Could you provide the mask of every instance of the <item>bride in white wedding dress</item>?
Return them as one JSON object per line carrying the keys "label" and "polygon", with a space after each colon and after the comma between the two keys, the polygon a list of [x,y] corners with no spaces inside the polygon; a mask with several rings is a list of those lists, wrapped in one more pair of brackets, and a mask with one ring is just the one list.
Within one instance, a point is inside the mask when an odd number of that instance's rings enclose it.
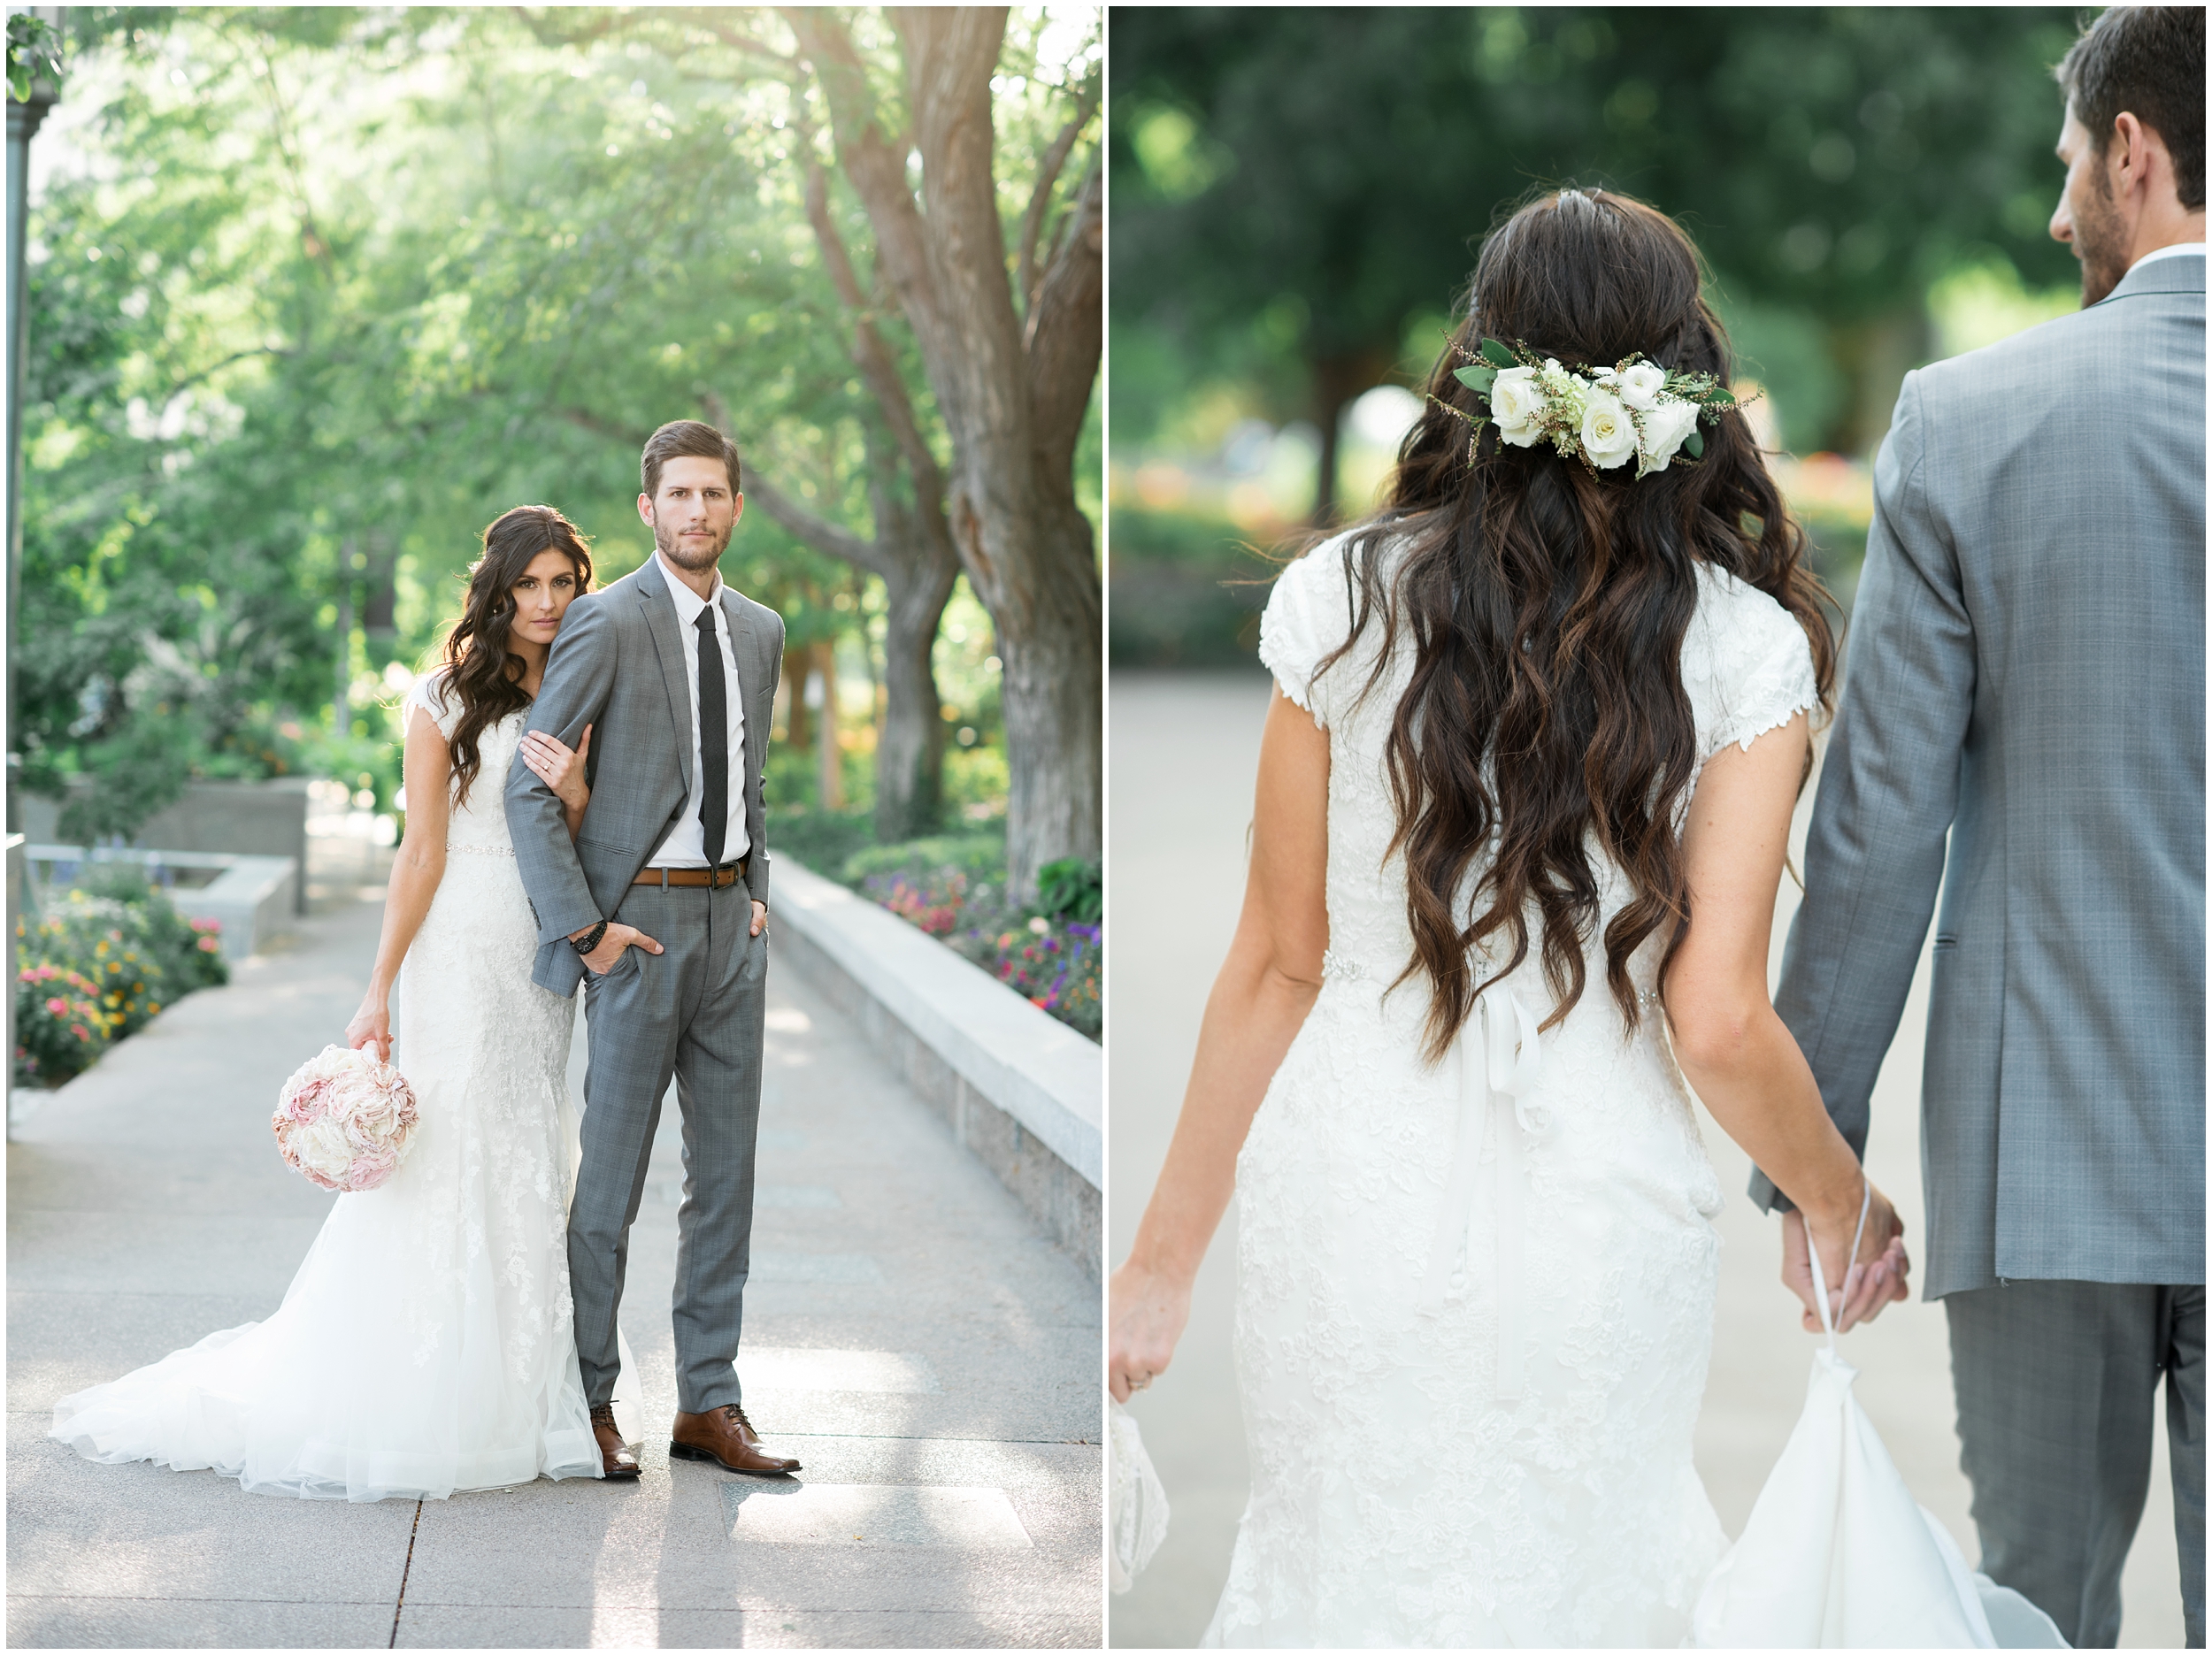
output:
{"label": "bride in white wedding dress", "polygon": [[[1700,298],[1695,252],[1663,215],[1612,194],[1563,191],[1524,207],[1484,247],[1467,319],[1440,363],[1380,514],[1286,568],[1264,613],[1260,650],[1278,685],[1263,738],[1244,915],[1209,1004],[1181,1119],[1128,1260],[1111,1280],[1110,1383],[1119,1400],[1166,1369],[1188,1313],[1190,1282],[1233,1191],[1240,1214],[1235,1345],[1253,1484],[1208,1645],[1674,1646],[1724,1539],[1690,1453],[1711,1347],[1720,1196],[1680,1075],[1801,1208],[1838,1283],[1867,1186],[1766,996],[1769,926],[1812,714],[1825,705],[1833,654],[1803,551],[1733,404],[1668,412],[1725,374],[1724,340]],[[1891,1205],[1875,1191],[1857,1272],[1840,1296],[1846,1326],[1903,1295],[1906,1261]],[[1486,338],[1524,348],[1535,363],[1503,372]]]}
{"label": "bride in white wedding dress", "polygon": [[[589,555],[572,525],[546,507],[519,507],[490,525],[445,669],[419,681],[406,707],[409,813],[369,992],[346,1035],[349,1045],[388,1050],[417,1095],[420,1122],[410,1154],[384,1185],[340,1196],[277,1312],[59,1402],[50,1435],[104,1463],[150,1460],[181,1470],[211,1467],[253,1491],[362,1501],[602,1475],[603,1464],[578,1375],[565,1237],[576,1137],[566,1079],[574,1006],[531,982],[536,930],[518,873],[503,812],[504,785],[561,613],[590,580]],[[581,816],[582,766],[550,742],[530,757],[571,804],[571,828]]]}

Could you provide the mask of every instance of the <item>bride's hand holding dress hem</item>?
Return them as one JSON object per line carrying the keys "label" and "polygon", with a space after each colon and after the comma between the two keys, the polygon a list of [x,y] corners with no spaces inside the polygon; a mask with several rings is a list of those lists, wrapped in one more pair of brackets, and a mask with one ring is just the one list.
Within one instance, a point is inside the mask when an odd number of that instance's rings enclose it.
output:
{"label": "bride's hand holding dress hem", "polygon": [[[1787,722],[1720,747],[1700,770],[1682,838],[1694,921],[1668,967],[1663,990],[1673,1052],[1686,1078],[1714,1119],[1796,1204],[1818,1244],[1840,1332],[1905,1294],[1902,1225],[1888,1199],[1875,1191],[1856,1258],[1847,1259],[1866,1183],[1857,1160],[1823,1105],[1810,1067],[1770,1001],[1767,976],[1772,920],[1790,824],[1810,742],[1807,718],[1800,713]],[[1799,1292],[1811,1331],[1817,1331],[1809,1268]]]}

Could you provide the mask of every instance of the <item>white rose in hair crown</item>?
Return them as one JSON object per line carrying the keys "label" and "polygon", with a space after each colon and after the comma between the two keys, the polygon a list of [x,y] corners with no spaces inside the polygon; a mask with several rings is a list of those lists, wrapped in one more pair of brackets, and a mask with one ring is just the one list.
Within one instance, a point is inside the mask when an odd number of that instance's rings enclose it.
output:
{"label": "white rose in hair crown", "polygon": [[417,1101],[399,1069],[361,1051],[333,1046],[301,1066],[284,1084],[272,1124],[283,1160],[319,1188],[344,1193],[373,1190],[386,1182],[411,1149],[418,1121]]}
{"label": "white rose in hair crown", "polygon": [[1699,421],[1740,407],[1740,401],[1711,374],[1670,371],[1635,355],[1612,366],[1571,367],[1495,339],[1484,338],[1478,356],[1455,345],[1466,364],[1454,369],[1454,377],[1487,403],[1488,417],[1474,415],[1432,395],[1431,399],[1471,425],[1469,464],[1474,464],[1482,427],[1494,423],[1502,442],[1528,448],[1548,440],[1561,456],[1578,458],[1594,473],[1617,469],[1634,458],[1637,479],[1676,464],[1687,465],[1703,456]]}

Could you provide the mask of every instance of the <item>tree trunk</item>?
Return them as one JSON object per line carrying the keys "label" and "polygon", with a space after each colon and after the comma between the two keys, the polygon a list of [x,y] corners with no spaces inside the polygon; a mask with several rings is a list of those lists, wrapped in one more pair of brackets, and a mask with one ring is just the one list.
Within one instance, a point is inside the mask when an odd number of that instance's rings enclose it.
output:
{"label": "tree trunk", "polygon": [[[997,205],[990,82],[1003,43],[1003,8],[912,9],[895,12],[911,134],[897,132],[887,119],[851,41],[834,14],[794,8],[783,13],[823,83],[841,165],[870,216],[879,266],[913,332],[953,448],[946,504],[953,542],[998,635],[1010,778],[1007,847],[1010,894],[1019,901],[1034,894],[1040,866],[1064,856],[1100,854],[1102,698],[1100,584],[1091,526],[1074,504],[1071,464],[1096,373],[1102,334],[1102,185],[1094,167],[1071,203],[1028,315],[1017,315]],[[909,180],[908,156],[921,157],[919,201]],[[1048,192],[1055,168],[1045,167],[1039,184]]]}
{"label": "tree trunk", "polygon": [[345,540],[340,553],[342,568],[339,586],[336,625],[335,693],[333,704],[333,732],[335,738],[344,740],[350,732],[350,644],[354,621],[354,584],[351,568],[352,540]]}
{"label": "tree trunk", "polygon": [[837,682],[833,640],[819,640],[807,647],[810,674],[818,675],[822,697],[815,724],[818,808],[837,812],[846,807],[837,706]]}
{"label": "tree trunk", "polygon": [[895,843],[934,832],[941,824],[944,728],[931,656],[940,621],[958,575],[957,563],[949,558],[933,565],[919,559],[901,561],[886,578],[885,709],[876,761],[875,831],[878,843]]}
{"label": "tree trunk", "polygon": [[787,642],[783,659],[782,680],[792,691],[787,697],[786,741],[793,750],[804,750],[810,739],[810,727],[805,693],[810,657],[807,646]]}
{"label": "tree trunk", "polygon": [[1316,494],[1310,522],[1317,528],[1334,529],[1340,515],[1338,489],[1341,426],[1349,405],[1363,393],[1381,382],[1389,364],[1370,350],[1318,356],[1313,360],[1314,406],[1320,442]]}
{"label": "tree trunk", "polygon": [[1102,798],[1102,663],[1101,618],[1096,583],[1067,578],[1070,566],[1091,555],[1091,526],[1070,500],[1054,522],[1041,523],[1035,532],[1057,542],[1058,556],[1039,556],[1025,565],[1009,562],[990,601],[1002,663],[1002,702],[1010,775],[1008,852],[1010,887],[1022,901],[1034,895],[1039,868],[1063,856],[1099,857]]}

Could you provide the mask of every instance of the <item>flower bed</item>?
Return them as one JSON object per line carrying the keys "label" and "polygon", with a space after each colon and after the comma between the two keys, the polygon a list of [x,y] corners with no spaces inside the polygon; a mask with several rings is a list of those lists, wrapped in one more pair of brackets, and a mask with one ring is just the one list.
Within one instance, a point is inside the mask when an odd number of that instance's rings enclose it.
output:
{"label": "flower bed", "polygon": [[100,870],[54,903],[46,917],[17,924],[14,1085],[53,1088],[91,1065],[109,1046],[142,1028],[166,1005],[197,988],[227,981],[216,920],[188,920],[134,870]]}
{"label": "flower bed", "polygon": [[1060,1021],[1096,1041],[1102,1035],[1102,931],[1098,911],[1098,880],[1095,864],[1055,863],[1043,871],[1039,905],[1028,908],[1006,902],[1003,841],[980,837],[926,839],[861,851],[845,863],[842,881],[948,946]]}

